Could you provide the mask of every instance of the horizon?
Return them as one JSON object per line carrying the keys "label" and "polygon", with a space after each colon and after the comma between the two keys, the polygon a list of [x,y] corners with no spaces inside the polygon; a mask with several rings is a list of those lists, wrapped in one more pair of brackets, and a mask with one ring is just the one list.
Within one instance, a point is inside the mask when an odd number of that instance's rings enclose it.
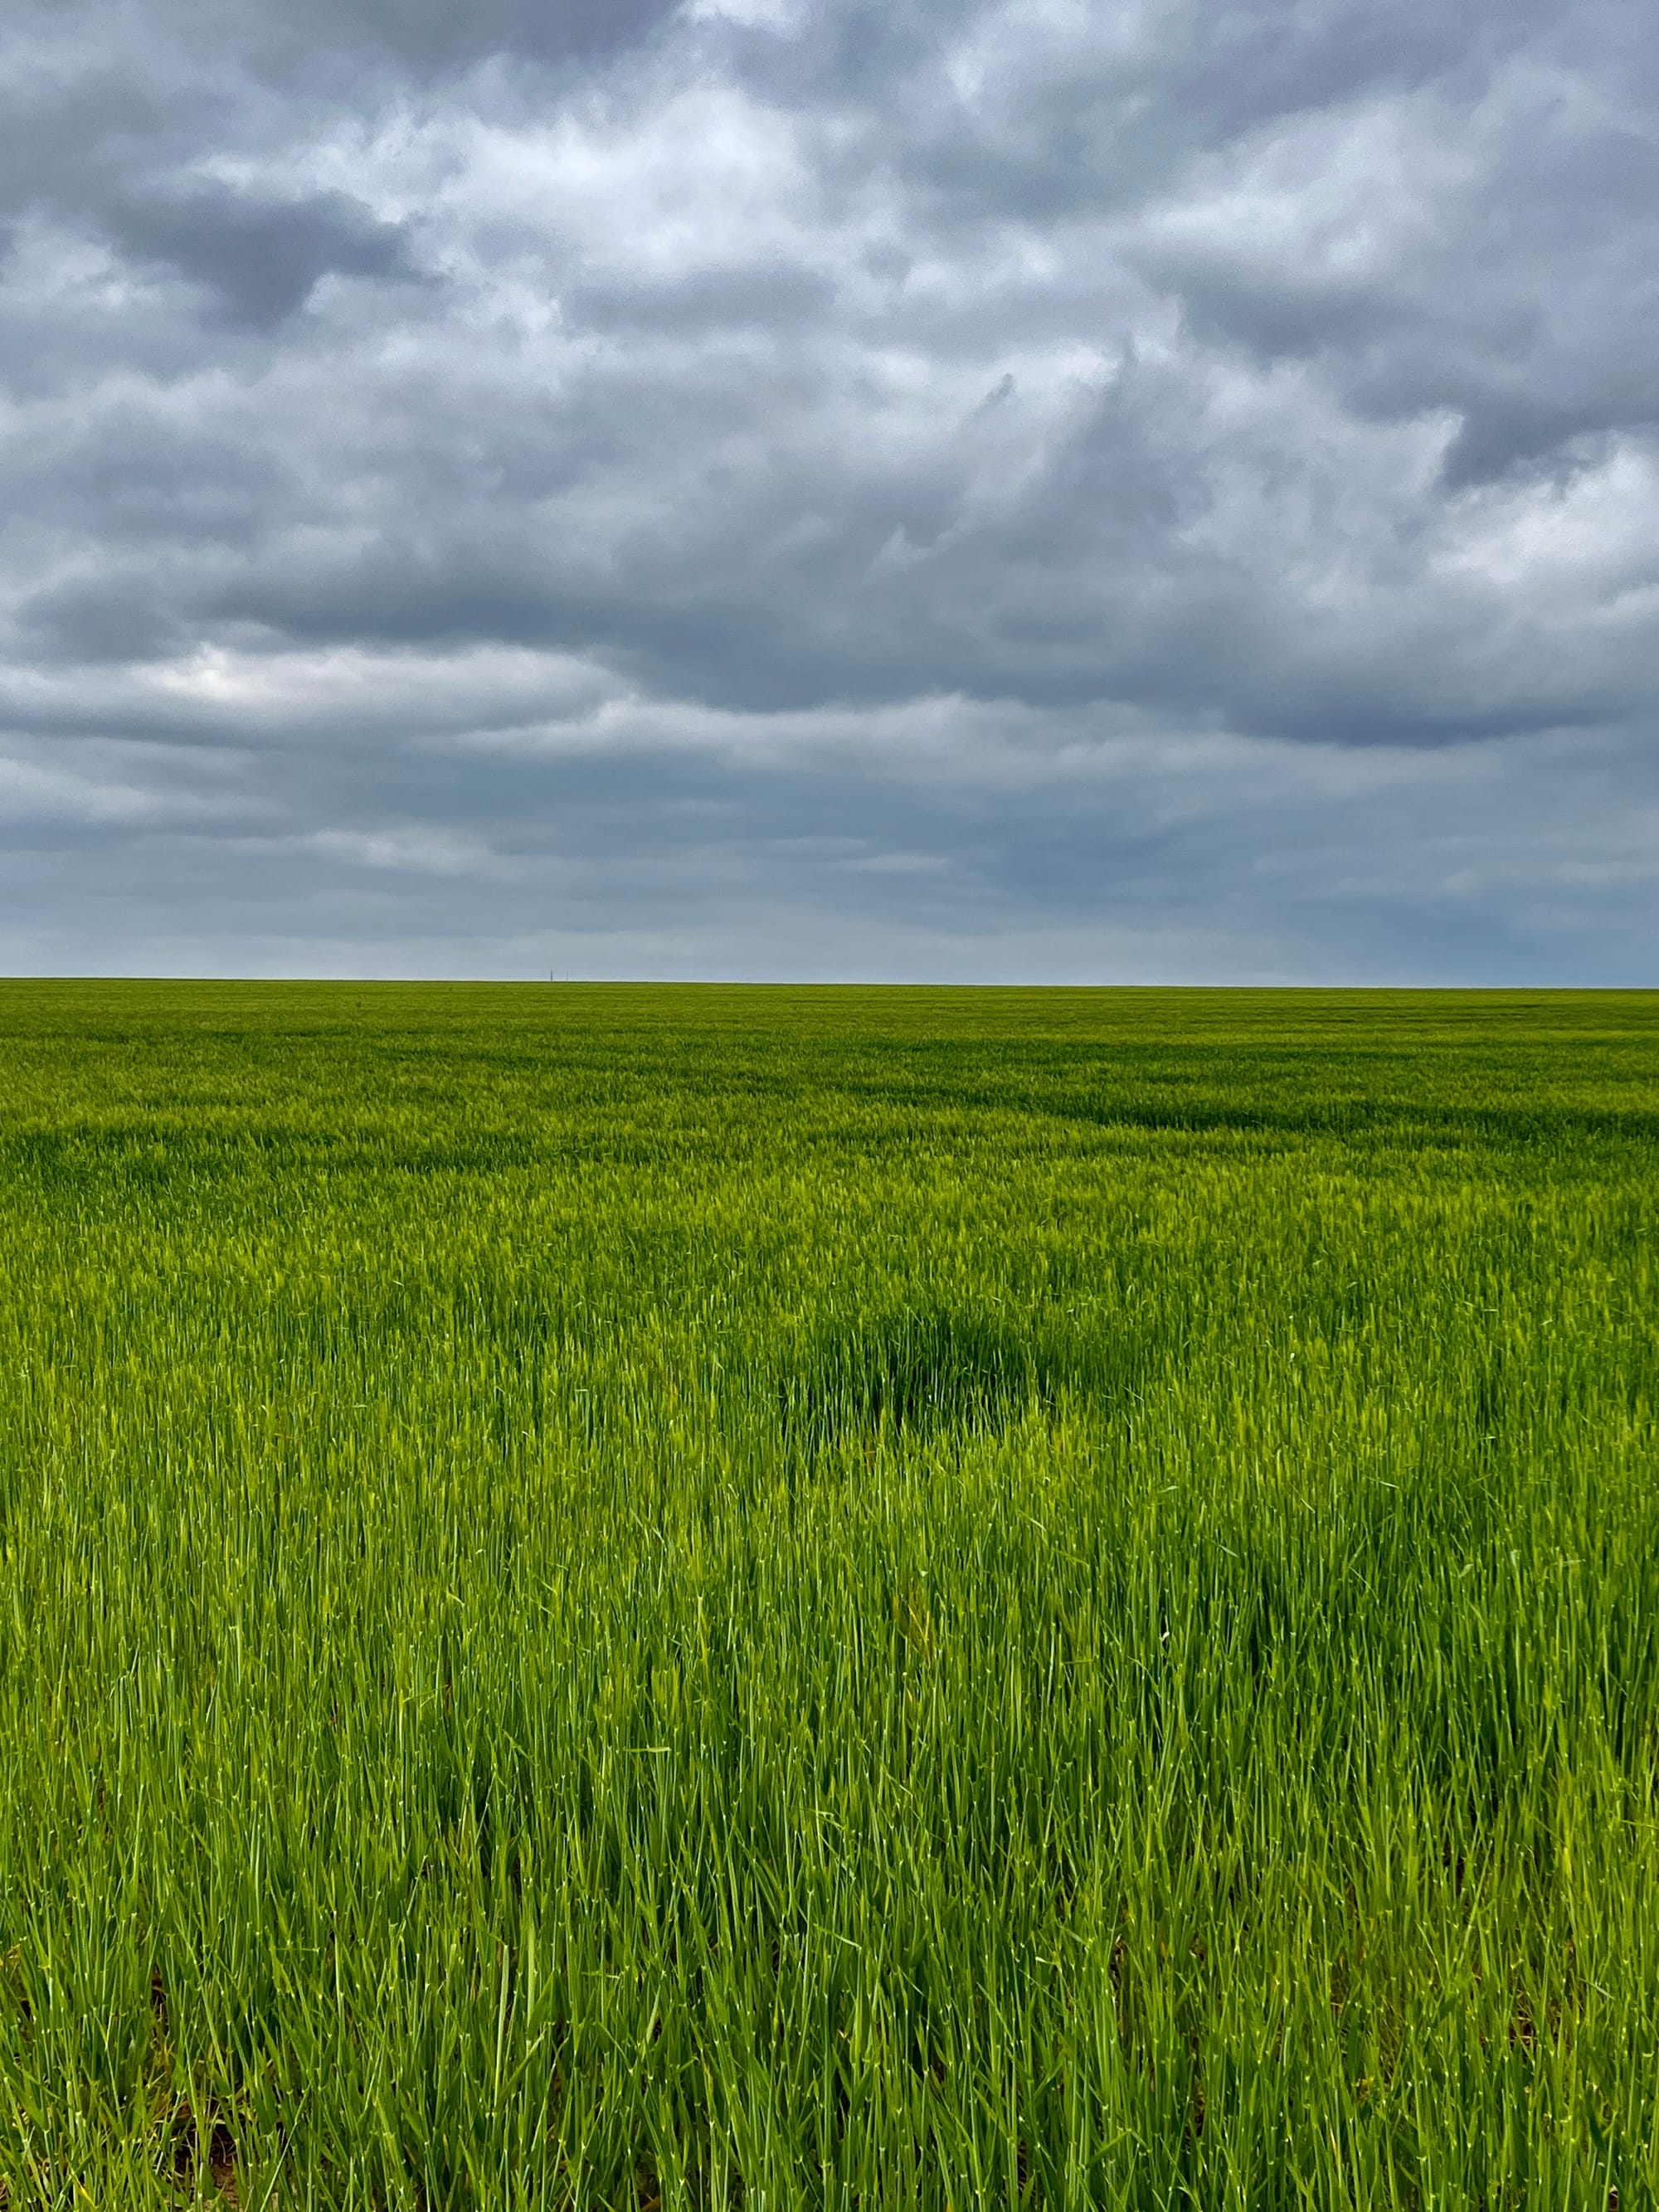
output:
{"label": "horizon", "polygon": [[412,975],[197,973],[162,974],[114,971],[0,975],[0,986],[112,984],[162,986],[311,988],[342,990],[634,990],[798,993],[841,992],[990,994],[1105,994],[1328,997],[1615,998],[1659,997],[1659,984],[1482,984],[1394,982],[1345,983],[1280,981],[986,981],[856,977]]}

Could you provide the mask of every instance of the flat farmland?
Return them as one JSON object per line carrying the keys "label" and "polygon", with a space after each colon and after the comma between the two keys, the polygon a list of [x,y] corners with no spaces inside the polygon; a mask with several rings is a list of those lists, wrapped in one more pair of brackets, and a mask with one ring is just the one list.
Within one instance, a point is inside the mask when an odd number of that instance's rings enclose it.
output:
{"label": "flat farmland", "polygon": [[0,984],[0,2193],[7,2207],[592,2208],[1501,2208],[1652,2205],[1659,2182],[1659,996],[33,982]]}

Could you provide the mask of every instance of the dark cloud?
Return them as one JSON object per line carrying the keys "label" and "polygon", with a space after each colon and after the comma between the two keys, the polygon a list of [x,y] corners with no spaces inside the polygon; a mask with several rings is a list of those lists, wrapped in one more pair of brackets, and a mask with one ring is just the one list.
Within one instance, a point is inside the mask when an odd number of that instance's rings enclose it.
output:
{"label": "dark cloud", "polygon": [[362,204],[339,192],[314,193],[291,200],[255,198],[218,185],[206,185],[123,199],[105,211],[104,224],[123,252],[135,263],[167,267],[207,292],[231,324],[267,331],[307,304],[319,282],[328,276],[406,282],[418,279],[406,226],[379,221]]}
{"label": "dark cloud", "polygon": [[0,816],[16,962],[98,965],[100,942],[155,964],[542,968],[573,944],[611,969],[1635,979],[1656,948],[1655,675],[1659,664],[1659,27],[1644,10],[1528,1],[1104,10],[1064,0],[685,0],[685,5],[131,0],[124,7],[20,3],[1,33]]}
{"label": "dark cloud", "polygon": [[157,590],[154,578],[144,572],[112,570],[82,580],[71,580],[36,593],[22,603],[19,620],[24,638],[50,660],[123,663],[160,659],[188,643],[188,634],[179,614]]}
{"label": "dark cloud", "polygon": [[16,0],[15,18],[38,38],[94,52],[111,41],[164,42],[205,59],[220,72],[241,69],[337,99],[362,91],[363,70],[388,70],[423,82],[437,82],[499,56],[557,68],[588,64],[634,46],[665,23],[674,10],[665,0],[478,0],[458,8],[448,0],[134,0],[114,9],[106,0]]}
{"label": "dark cloud", "polygon": [[253,0],[227,9],[223,0],[195,0],[185,20],[210,40],[225,40],[228,22],[240,46],[265,70],[334,90],[350,85],[347,65],[384,64],[426,82],[441,82],[498,56],[559,69],[593,63],[639,44],[663,25],[673,12],[668,0],[472,0],[459,8],[450,0],[288,0],[280,9]]}

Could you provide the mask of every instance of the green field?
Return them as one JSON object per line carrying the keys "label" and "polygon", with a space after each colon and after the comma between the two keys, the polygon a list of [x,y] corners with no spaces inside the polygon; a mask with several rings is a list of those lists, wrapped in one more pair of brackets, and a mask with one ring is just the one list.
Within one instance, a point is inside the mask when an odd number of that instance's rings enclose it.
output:
{"label": "green field", "polygon": [[233,2187],[243,2207],[1180,2207],[1633,2208],[1659,2202],[1659,997],[32,983],[0,985],[0,2192],[18,2208],[165,2206]]}

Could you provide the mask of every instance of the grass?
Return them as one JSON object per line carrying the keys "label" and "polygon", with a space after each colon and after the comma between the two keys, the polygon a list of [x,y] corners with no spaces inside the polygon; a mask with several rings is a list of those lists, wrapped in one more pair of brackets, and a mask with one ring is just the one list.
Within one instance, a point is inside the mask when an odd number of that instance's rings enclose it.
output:
{"label": "grass", "polygon": [[1659,2202],[1659,998],[36,984],[0,985],[0,2180],[6,2206],[584,2207],[1521,2208]]}

